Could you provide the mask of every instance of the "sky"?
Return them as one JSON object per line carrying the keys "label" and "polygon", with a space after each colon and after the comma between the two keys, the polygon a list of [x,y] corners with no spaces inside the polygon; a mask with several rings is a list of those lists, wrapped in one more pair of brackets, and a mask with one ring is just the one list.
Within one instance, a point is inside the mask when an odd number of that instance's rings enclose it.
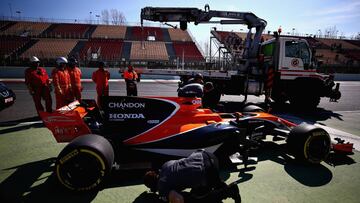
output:
{"label": "sky", "polygon": [[[327,28],[336,26],[336,30],[338,30],[338,35],[342,35],[350,37],[355,35],[360,32],[360,0],[214,0],[210,1],[198,0],[126,0],[60,0],[56,1],[48,0],[2,0],[0,3],[0,16],[13,16],[23,18],[35,18],[66,19],[70,20],[74,19],[87,20],[91,18],[96,22],[96,15],[100,15],[102,10],[107,9],[117,9],[123,12],[127,21],[131,24],[135,24],[140,22],[140,9],[147,6],[160,7],[195,7],[203,9],[205,4],[209,4],[211,10],[223,10],[230,11],[251,12],[268,22],[266,30],[276,31],[281,25],[283,33],[291,32],[306,34],[319,34],[319,30],[323,33]],[[216,26],[212,24],[210,25],[189,25],[188,28],[197,41],[201,43],[209,40],[210,32],[210,28]],[[244,26],[224,25],[217,25],[218,30],[237,31],[241,29],[246,30]]]}

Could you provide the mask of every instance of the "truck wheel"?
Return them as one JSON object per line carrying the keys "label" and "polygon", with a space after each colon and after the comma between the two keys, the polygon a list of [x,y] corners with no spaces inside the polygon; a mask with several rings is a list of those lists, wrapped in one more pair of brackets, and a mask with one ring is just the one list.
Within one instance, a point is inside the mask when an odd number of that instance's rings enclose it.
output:
{"label": "truck wheel", "polygon": [[109,141],[103,137],[98,135],[91,134],[82,136],[75,139],[62,150],[57,159],[55,166],[55,173],[60,184],[66,188],[75,191],[86,191],[98,189],[99,187],[110,172],[114,161],[114,151]]}
{"label": "truck wheel", "polygon": [[317,127],[313,125],[306,124],[302,124],[293,128],[289,134],[287,140],[287,144],[290,154],[294,155],[296,159],[307,162],[307,163],[318,164],[322,161],[327,158],[328,154],[330,153],[331,141],[329,135],[326,131],[321,128]]}

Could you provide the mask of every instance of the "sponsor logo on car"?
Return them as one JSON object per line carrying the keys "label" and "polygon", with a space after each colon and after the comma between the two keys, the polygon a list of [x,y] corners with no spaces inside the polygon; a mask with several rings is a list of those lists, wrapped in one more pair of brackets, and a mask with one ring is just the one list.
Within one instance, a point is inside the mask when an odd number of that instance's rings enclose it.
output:
{"label": "sponsor logo on car", "polygon": [[150,124],[157,124],[161,122],[158,120],[148,120],[147,123]]}
{"label": "sponsor logo on car", "polygon": [[121,113],[112,113],[114,114],[109,114],[109,121],[122,121],[126,119],[145,119],[145,116],[141,113],[127,113],[129,114]]}
{"label": "sponsor logo on car", "polygon": [[0,92],[0,95],[3,97],[8,97],[10,95],[9,91],[5,90],[6,91]]}
{"label": "sponsor logo on car", "polygon": [[128,102],[127,103],[121,102],[110,102],[108,105],[109,108],[119,108],[123,109],[127,108],[129,109],[134,108],[136,109],[145,108],[145,103],[135,102],[136,103]]}
{"label": "sponsor logo on car", "polygon": [[13,101],[13,97],[10,97],[5,99],[5,103],[9,103]]}
{"label": "sponsor logo on car", "polygon": [[45,123],[46,122],[50,122],[48,123],[55,122],[76,122],[76,120],[70,119],[66,117],[60,116],[50,116],[48,117],[47,117],[43,119]]}

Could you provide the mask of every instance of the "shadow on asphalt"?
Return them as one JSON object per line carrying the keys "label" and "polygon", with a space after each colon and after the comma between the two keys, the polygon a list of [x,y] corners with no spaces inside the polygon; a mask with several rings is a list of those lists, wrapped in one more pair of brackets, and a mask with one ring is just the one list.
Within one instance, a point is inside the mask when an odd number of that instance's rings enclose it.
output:
{"label": "shadow on asphalt", "polygon": [[20,119],[8,121],[0,122],[0,127],[6,127],[15,126],[19,124],[20,123],[29,122],[33,122],[40,121],[40,120],[39,116],[35,116],[33,117],[32,117]]}
{"label": "shadow on asphalt", "polygon": [[321,121],[326,121],[326,120],[334,118],[338,120],[343,121],[342,117],[343,115],[334,112],[330,110],[327,110],[323,108],[318,108],[311,110],[306,110],[297,109],[293,107],[288,103],[282,105],[281,106],[273,105],[271,112],[272,113],[282,113],[291,114],[305,120],[309,123],[315,123]]}
{"label": "shadow on asphalt", "polygon": [[[294,107],[288,103],[283,104],[280,106],[275,103],[271,105],[270,112],[272,114],[283,114],[292,115],[300,118],[307,121],[309,123],[313,124],[320,121],[323,121],[334,118],[343,121],[342,117],[344,116],[342,115],[334,112],[330,110],[327,110],[323,108],[318,108],[311,110],[304,110],[298,109]],[[217,110],[220,112],[226,112],[230,113],[237,112],[241,112],[244,106],[245,105],[249,105],[251,104],[256,105],[264,109],[265,110],[269,109],[265,104],[264,102],[255,103],[251,103],[235,102],[225,101],[227,102],[220,102],[220,103]]]}
{"label": "shadow on asphalt", "polygon": [[[332,179],[333,176],[331,171],[326,167],[322,165],[315,165],[305,164],[298,161],[289,156],[286,152],[286,144],[279,144],[272,142],[264,142],[262,147],[255,151],[258,158],[258,162],[269,160],[273,161],[284,166],[284,169],[287,174],[300,183],[307,186],[312,187],[320,186],[328,184]],[[255,166],[251,166],[246,169],[244,168],[240,169],[239,174],[240,179],[239,182],[244,182],[252,178],[252,174],[248,173],[249,171],[254,170]],[[352,159],[349,156],[345,159]]]}
{"label": "shadow on asphalt", "polygon": [[[96,196],[98,192],[84,193],[72,193],[60,187],[55,179],[54,175],[50,175],[46,177],[42,177],[44,173],[52,174],[54,164],[56,159],[54,158],[46,159],[25,164],[2,170],[10,170],[15,169],[15,171],[6,179],[0,184],[0,202],[73,202],[84,203],[91,202]],[[37,182],[42,180],[46,179],[44,183],[32,186]]]}
{"label": "shadow on asphalt", "polygon": [[[40,118],[38,116],[34,116],[36,117],[33,117],[22,119],[10,121],[2,122],[0,122],[0,127],[8,127],[5,129],[0,130],[0,135],[3,134],[9,133],[16,132],[29,129],[32,128],[39,128],[44,127],[43,123],[41,121],[40,123]],[[28,123],[25,122],[29,122],[30,123]]]}

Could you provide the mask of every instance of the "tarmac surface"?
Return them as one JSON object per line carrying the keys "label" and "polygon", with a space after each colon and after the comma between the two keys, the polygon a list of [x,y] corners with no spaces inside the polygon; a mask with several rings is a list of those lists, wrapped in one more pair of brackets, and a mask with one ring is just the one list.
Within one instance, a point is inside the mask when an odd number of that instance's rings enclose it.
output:
{"label": "tarmac surface", "polygon": [[[0,112],[0,202],[137,202],[158,202],[142,183],[142,175],[144,171],[115,172],[107,185],[99,192],[76,194],[62,190],[56,183],[52,174],[55,158],[65,145],[56,143],[50,132],[38,120],[32,99],[23,83],[5,83],[16,92],[17,99],[14,105]],[[221,171],[221,177],[228,183],[238,180],[243,202],[359,202],[358,193],[360,186],[360,153],[356,151],[352,156],[331,156],[327,162],[317,166],[307,166],[295,162],[283,153],[281,143],[268,142],[257,154],[260,161],[246,170],[242,165]],[[360,82],[341,82],[340,88],[342,96],[338,103],[329,103],[327,99],[322,99],[318,109],[313,112],[299,112],[288,105],[273,108],[272,113],[298,123],[304,121],[322,126],[334,134],[351,138],[358,142],[360,134]],[[176,96],[177,83],[174,81],[154,80],[140,82],[138,86],[140,96]],[[126,95],[125,85],[123,81],[110,82],[110,95]],[[94,84],[88,82],[84,84],[83,98],[95,98],[96,94]],[[243,101],[241,96],[223,96],[222,101]],[[250,102],[259,103],[263,102],[263,97],[249,97]],[[223,202],[233,202],[230,198]]]}

